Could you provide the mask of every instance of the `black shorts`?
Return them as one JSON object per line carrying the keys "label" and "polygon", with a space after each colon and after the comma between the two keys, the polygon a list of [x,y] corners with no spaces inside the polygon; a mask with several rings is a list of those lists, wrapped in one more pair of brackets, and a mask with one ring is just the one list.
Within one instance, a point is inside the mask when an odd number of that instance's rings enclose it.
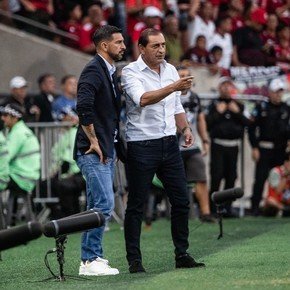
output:
{"label": "black shorts", "polygon": [[200,151],[201,150],[186,150],[188,151],[183,151],[181,152],[184,164],[186,174],[187,182],[205,182],[207,181],[206,174],[206,167],[203,156],[202,155]]}

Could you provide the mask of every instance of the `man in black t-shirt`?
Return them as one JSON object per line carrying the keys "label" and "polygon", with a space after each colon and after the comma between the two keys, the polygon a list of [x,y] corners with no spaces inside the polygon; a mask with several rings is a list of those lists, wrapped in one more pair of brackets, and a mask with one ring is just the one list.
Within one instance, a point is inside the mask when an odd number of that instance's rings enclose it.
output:
{"label": "man in black t-shirt", "polygon": [[267,17],[267,13],[261,8],[255,8],[250,14],[249,18],[246,22],[246,26],[237,29],[233,35],[233,42],[234,46],[233,53],[233,64],[236,66],[242,66],[246,65],[253,66],[267,66],[267,60],[265,55],[262,50],[263,46],[262,40],[260,36],[260,32],[263,28],[263,25],[266,24]]}

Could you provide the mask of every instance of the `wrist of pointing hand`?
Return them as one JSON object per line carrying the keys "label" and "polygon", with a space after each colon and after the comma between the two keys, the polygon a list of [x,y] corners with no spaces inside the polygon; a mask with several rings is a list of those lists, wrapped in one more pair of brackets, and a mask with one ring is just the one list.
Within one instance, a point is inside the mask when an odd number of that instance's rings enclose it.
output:
{"label": "wrist of pointing hand", "polygon": [[192,129],[188,126],[185,126],[181,131],[183,135],[187,129],[191,131],[192,133]]}

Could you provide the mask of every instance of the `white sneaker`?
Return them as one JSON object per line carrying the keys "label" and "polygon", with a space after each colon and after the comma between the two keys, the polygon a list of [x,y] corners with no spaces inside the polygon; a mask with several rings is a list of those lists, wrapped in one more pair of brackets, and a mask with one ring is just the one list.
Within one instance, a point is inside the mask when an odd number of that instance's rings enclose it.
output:
{"label": "white sneaker", "polygon": [[84,270],[80,275],[95,276],[111,275],[115,275],[119,274],[119,270],[115,268],[111,268],[108,264],[108,260],[103,259],[98,257],[97,259],[91,262],[86,262]]}
{"label": "white sneaker", "polygon": [[83,262],[80,263],[79,271],[79,275],[85,275],[86,269],[86,264]]}

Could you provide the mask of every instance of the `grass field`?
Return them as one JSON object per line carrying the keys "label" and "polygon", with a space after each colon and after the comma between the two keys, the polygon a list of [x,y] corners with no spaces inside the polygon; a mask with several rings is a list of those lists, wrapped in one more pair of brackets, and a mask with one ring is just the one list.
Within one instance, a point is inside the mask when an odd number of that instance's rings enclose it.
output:
{"label": "grass field", "polygon": [[[51,280],[44,282],[40,281],[51,276],[44,264],[44,256],[46,251],[54,247],[54,239],[43,237],[30,243],[26,246],[21,246],[2,252],[2,260],[0,264],[0,289],[112,289],[116,290],[121,289],[257,289],[290,289],[290,219],[245,218],[241,219],[224,220],[224,237],[217,241],[218,225],[201,224],[197,221],[190,221],[190,253],[199,261],[206,262],[206,268],[196,269],[174,269],[174,261],[173,248],[170,236],[170,223],[166,220],[161,220],[153,224],[152,231],[143,231],[142,238],[143,263],[148,273],[129,275],[125,258],[123,232],[117,224],[110,224],[111,230],[105,234],[105,252],[112,265],[120,270],[121,275],[106,277],[91,277],[87,280],[79,281],[68,277],[65,282],[58,282]],[[64,270],[65,274],[77,276],[79,263],[79,252],[80,234],[68,236],[68,241],[66,245]],[[54,272],[59,273],[55,255],[49,255],[49,261]]]}

